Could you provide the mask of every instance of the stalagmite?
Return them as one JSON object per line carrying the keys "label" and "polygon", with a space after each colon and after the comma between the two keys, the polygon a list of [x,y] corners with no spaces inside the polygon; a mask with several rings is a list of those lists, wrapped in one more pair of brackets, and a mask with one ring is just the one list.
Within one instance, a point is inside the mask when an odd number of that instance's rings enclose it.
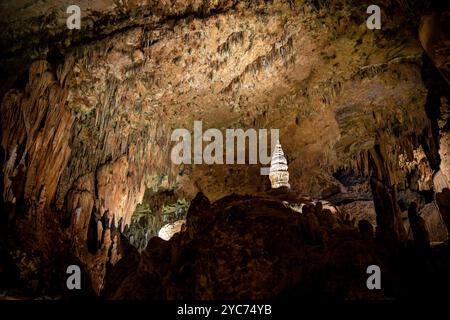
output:
{"label": "stalagmite", "polygon": [[270,169],[269,177],[271,184],[272,189],[276,189],[282,187],[290,188],[289,179],[289,175],[287,161],[284,155],[280,142],[278,141],[275,147],[272,157]]}

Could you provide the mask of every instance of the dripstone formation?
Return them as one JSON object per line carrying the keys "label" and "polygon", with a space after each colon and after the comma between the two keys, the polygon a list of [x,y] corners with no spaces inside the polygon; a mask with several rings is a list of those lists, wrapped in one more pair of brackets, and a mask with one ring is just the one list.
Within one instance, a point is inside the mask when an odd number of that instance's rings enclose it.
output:
{"label": "dripstone formation", "polygon": [[272,157],[271,161],[269,177],[271,184],[272,189],[282,188],[280,187],[290,188],[289,179],[289,175],[287,161],[279,141],[277,141]]}

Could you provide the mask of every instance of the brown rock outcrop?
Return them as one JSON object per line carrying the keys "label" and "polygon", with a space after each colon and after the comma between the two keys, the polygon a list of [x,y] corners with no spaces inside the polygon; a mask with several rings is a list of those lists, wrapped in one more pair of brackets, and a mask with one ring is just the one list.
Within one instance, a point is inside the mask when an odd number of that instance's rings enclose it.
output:
{"label": "brown rock outcrop", "polygon": [[[108,271],[111,277],[106,284],[105,298],[118,299],[257,299],[286,298],[295,300],[332,297],[336,299],[372,299],[438,296],[450,281],[445,266],[450,263],[450,259],[442,259],[449,252],[443,244],[433,253],[441,259],[423,261],[424,257],[409,249],[388,247],[384,243],[373,239],[373,229],[369,223],[360,222],[361,235],[356,229],[347,227],[339,217],[335,226],[324,224],[318,219],[312,219],[312,215],[319,213],[320,206],[313,207],[310,202],[294,195],[261,193],[257,196],[229,196],[211,204],[200,193],[193,201],[187,219],[187,230],[176,235],[168,242],[155,238],[151,239],[148,247],[140,256],[136,254],[126,255],[121,261]],[[382,272],[382,290],[368,290],[366,286],[366,268],[373,264],[380,266]],[[301,213],[291,208],[295,202],[303,204]],[[210,217],[199,224],[191,223],[206,216]],[[416,275],[415,282],[405,286],[412,275]],[[321,214],[330,214],[327,209]],[[322,239],[317,239],[314,235],[320,235]]]}
{"label": "brown rock outcrop", "polygon": [[[106,286],[106,297],[116,299],[231,299],[265,299],[277,297],[298,286],[306,291],[313,284],[308,280],[317,276],[324,277],[314,292],[355,298],[359,295],[377,297],[378,293],[370,293],[357,290],[356,280],[369,263],[377,260],[375,253],[358,241],[352,242],[345,241],[349,237],[357,237],[357,231],[346,229],[339,219],[334,227],[320,222],[315,216],[320,210],[320,205],[315,207],[307,203],[303,214],[288,209],[282,204],[283,196],[262,194],[256,197],[249,197],[233,195],[211,204],[200,193],[193,201],[187,217],[187,230],[174,236],[168,243],[156,238],[151,240],[145,252],[130,266],[126,257],[109,271],[121,281],[110,281]],[[327,246],[317,236],[322,235],[325,229],[327,233]],[[348,259],[355,259],[351,264],[340,265]],[[322,214],[331,214],[328,209]],[[194,223],[200,219],[202,223]]]}
{"label": "brown rock outcrop", "polygon": [[[29,79],[23,91],[17,90],[10,91],[4,98],[1,107],[2,147],[5,152],[6,161],[4,168],[4,201],[15,204],[24,203],[26,211],[18,213],[16,207],[10,214],[19,215],[19,227],[25,235],[30,228],[34,230],[33,236],[29,233],[29,240],[36,240],[40,246],[47,247],[53,240],[48,235],[49,229],[55,231],[50,225],[58,223],[52,215],[51,207],[63,169],[67,166],[71,151],[69,143],[74,117],[66,107],[66,101],[68,93],[66,76],[70,67],[69,63],[63,68],[58,79],[53,68],[47,61],[35,61],[29,71]],[[59,239],[58,234],[53,234],[54,238]]]}

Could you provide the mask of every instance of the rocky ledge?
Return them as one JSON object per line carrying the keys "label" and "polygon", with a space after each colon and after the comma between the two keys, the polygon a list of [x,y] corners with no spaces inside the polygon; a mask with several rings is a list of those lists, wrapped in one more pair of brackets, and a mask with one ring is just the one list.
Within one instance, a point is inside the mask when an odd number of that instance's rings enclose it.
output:
{"label": "rocky ledge", "polygon": [[[151,239],[147,249],[140,254],[129,245],[123,259],[113,267],[109,266],[104,297],[111,299],[237,299],[308,298],[373,299],[387,299],[438,294],[450,284],[450,276],[446,270],[450,270],[450,251],[447,242],[433,247],[422,246],[412,241],[395,247],[388,247],[381,241],[374,238],[374,230],[369,223],[360,222],[358,231],[336,211],[326,208],[322,203],[299,197],[293,192],[278,191],[248,196],[231,195],[212,203],[200,193],[194,199],[188,212],[186,229],[168,241],[156,237]],[[382,290],[368,290],[366,283],[368,276],[367,267],[374,264],[380,266]]]}

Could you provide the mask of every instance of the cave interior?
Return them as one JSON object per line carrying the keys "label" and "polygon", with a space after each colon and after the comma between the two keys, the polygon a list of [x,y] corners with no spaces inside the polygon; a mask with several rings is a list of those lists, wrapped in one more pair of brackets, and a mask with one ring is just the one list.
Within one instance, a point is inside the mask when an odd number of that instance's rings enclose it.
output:
{"label": "cave interior", "polygon": [[[412,298],[449,297],[450,285],[450,11],[447,1],[379,0],[381,28],[369,28],[367,9],[373,1],[331,0],[202,1],[198,0],[148,1],[76,1],[81,11],[80,28],[69,28],[68,2],[63,0],[21,1],[7,0],[0,3],[0,63],[3,77],[0,86],[0,300],[61,299],[202,300],[327,298],[341,300],[378,300]],[[272,147],[272,129],[278,129],[279,149],[271,155],[270,174],[261,174],[261,163],[249,160],[257,147]],[[184,132],[189,149],[187,162],[174,161],[174,132]],[[228,157],[228,135],[229,130],[249,132],[239,150],[238,140],[232,140],[231,147],[241,151]],[[73,264],[81,270],[81,291],[69,287],[67,269]],[[381,272],[381,287],[370,288],[368,270],[375,265]],[[266,140],[251,140],[251,133],[266,131],[271,133]],[[213,139],[216,147],[211,162],[204,157]],[[200,124],[200,138],[194,133]]]}

